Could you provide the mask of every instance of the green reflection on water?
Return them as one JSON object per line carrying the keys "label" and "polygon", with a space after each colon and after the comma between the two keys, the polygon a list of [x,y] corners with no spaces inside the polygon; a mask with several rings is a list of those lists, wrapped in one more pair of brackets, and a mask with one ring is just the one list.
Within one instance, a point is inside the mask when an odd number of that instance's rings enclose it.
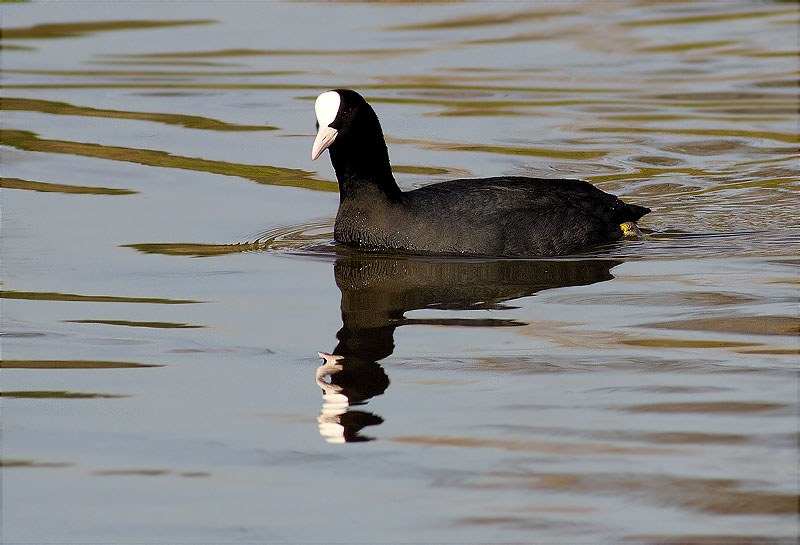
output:
{"label": "green reflection on water", "polygon": [[[247,64],[228,62],[198,61],[184,60],[117,60],[109,59],[107,60],[100,60],[84,61],[84,64],[93,65],[124,66],[185,66],[222,67],[243,67]],[[277,71],[271,75],[278,75]]]}
{"label": "green reflection on water", "polygon": [[[97,76],[148,77],[168,77],[172,78],[193,77],[235,77],[270,76],[298,75],[303,73],[295,70],[275,71],[176,71],[154,70],[42,70],[20,69],[12,69],[3,71],[7,73],[38,75],[89,77]],[[95,61],[90,64],[125,64],[106,62],[102,63]],[[164,63],[172,65],[180,63]],[[147,64],[160,64],[158,63],[143,63]],[[213,62],[208,64],[215,65]]]}
{"label": "green reflection on water", "polygon": [[508,24],[516,24],[522,21],[575,15],[581,12],[573,10],[544,10],[540,11],[530,10],[521,12],[501,13],[484,13],[421,23],[415,23],[388,27],[387,30],[435,30],[503,25]]}
{"label": "green reflection on water", "polygon": [[690,348],[695,349],[732,348],[756,346],[760,346],[760,343],[708,340],[696,340],[672,338],[643,338],[641,339],[624,339],[619,341],[620,344],[632,346],[666,348]]}
{"label": "green reflection on water", "polygon": [[721,40],[719,41],[691,42],[687,43],[680,43],[667,45],[653,46],[646,47],[639,49],[639,51],[648,53],[661,52],[669,52],[690,51],[700,49],[706,49],[715,48],[737,44],[740,42],[729,40]]}
{"label": "green reflection on water", "polygon": [[129,397],[125,395],[115,394],[92,393],[61,391],[43,391],[34,390],[30,391],[6,391],[0,392],[0,397],[34,399],[87,399],[102,398],[107,399]]}
{"label": "green reflection on water", "polygon": [[679,17],[664,18],[645,20],[631,21],[627,21],[620,23],[624,26],[654,26],[659,25],[690,24],[720,22],[741,19],[768,17],[796,13],[796,9],[785,9],[781,10],[755,11],[736,13],[725,13]]}
{"label": "green reflection on water", "polygon": [[209,472],[201,471],[190,471],[176,472],[166,469],[143,469],[122,469],[100,470],[94,471],[92,475],[103,476],[122,476],[145,477],[152,477],[172,475],[188,478],[207,477],[211,475]]}
{"label": "green reflection on water", "polygon": [[709,331],[731,333],[747,335],[768,335],[795,336],[800,334],[800,320],[794,317],[786,316],[768,316],[733,316],[721,318],[703,318],[676,320],[644,324],[641,327],[647,327],[693,331]]}
{"label": "green reflection on water", "polygon": [[207,51],[173,52],[166,52],[139,54],[113,54],[99,55],[104,58],[129,59],[192,58],[206,58],[252,56],[320,56],[345,55],[350,56],[359,55],[363,56],[384,55],[399,55],[422,52],[422,49],[401,49],[363,49],[345,50],[341,49],[287,50],[236,49],[213,50]]}
{"label": "green reflection on water", "polygon": [[798,57],[798,51],[786,51],[764,52],[750,52],[732,51],[730,52],[722,52],[725,53],[731,53],[740,54],[746,56],[760,58],[760,57],[767,58],[794,57]]}
{"label": "green reflection on water", "polygon": [[201,303],[204,301],[141,297],[133,297],[94,295],[73,294],[53,292],[41,292],[6,290],[0,291],[0,298],[11,299],[48,301],[94,302],[127,303],[160,304],[190,304]]}
{"label": "green reflection on water", "polygon": [[132,248],[143,253],[175,256],[198,257],[207,257],[246,252],[288,249],[297,249],[308,244],[308,240],[280,240],[276,238],[271,238],[266,240],[229,244],[185,243],[145,243],[127,244],[121,246]]}
{"label": "green reflection on water", "polygon": [[120,470],[99,470],[94,472],[95,475],[106,476],[139,476],[150,477],[168,475],[171,471],[164,469],[124,469]]}
{"label": "green reflection on water", "polygon": [[545,157],[569,159],[592,159],[605,156],[607,152],[601,151],[561,150],[545,149],[529,147],[493,146],[474,144],[438,143],[431,143],[427,145],[434,149],[450,151],[461,151],[491,153],[510,155]]}
{"label": "green reflection on water", "polygon": [[142,321],[114,320],[102,320],[80,319],[78,320],[63,320],[66,322],[71,323],[94,324],[133,327],[165,329],[181,329],[200,328],[205,327],[201,325],[180,323],[168,322]]}
{"label": "green reflection on water", "polygon": [[[758,109],[731,112],[727,109],[722,113],[736,113],[736,116],[707,115],[688,115],[666,114],[626,114],[606,116],[606,119],[617,121],[675,121],[696,120],[729,122],[734,123],[743,121],[745,119],[751,122],[765,122],[784,121],[786,117],[767,117],[762,115],[765,113],[774,113],[785,114],[793,112],[786,108],[777,109],[773,109],[769,111],[762,111]],[[717,113],[713,109],[710,113]]]}
{"label": "green reflection on water", "polygon": [[67,463],[49,462],[37,462],[33,460],[13,459],[0,459],[0,467],[7,468],[62,468],[71,466],[72,464]]}
{"label": "green reflection on water", "polygon": [[[731,176],[731,173],[693,168],[677,168],[637,167],[633,171],[613,174],[588,176],[585,178],[595,184],[599,183],[619,181],[650,180],[665,176],[690,178],[695,179],[715,179],[713,186],[701,188],[693,186],[681,186],[670,191],[673,195],[677,194],[696,195],[750,187],[756,188],[771,189],[790,186],[796,183],[796,177],[788,174],[784,177],[767,178],[754,176],[750,179],[744,181],[738,178],[742,172],[736,173],[737,179],[724,179]],[[655,162],[659,158],[652,158],[650,162]],[[640,161],[643,158],[635,158]]]}
{"label": "green reflection on water", "polygon": [[163,367],[163,365],[128,362],[110,361],[78,360],[2,360],[0,363],[0,368],[11,369],[123,369],[142,368]]}
{"label": "green reflection on water", "polygon": [[674,402],[654,403],[637,405],[626,408],[627,411],[642,412],[696,413],[746,413],[779,410],[788,408],[788,406],[783,404],[764,402],[717,401],[701,401],[699,402]]}
{"label": "green reflection on water", "polygon": [[662,128],[628,127],[587,127],[580,129],[585,132],[634,133],[680,134],[687,135],[740,137],[755,139],[767,139],[790,143],[797,143],[799,139],[797,134],[782,133],[769,131],[760,131],[733,129],[684,129]]}
{"label": "green reflection on water", "polygon": [[269,244],[260,242],[255,242],[251,243],[223,244],[187,243],[147,243],[127,244],[122,247],[129,247],[143,253],[177,256],[198,257],[207,257],[251,251],[265,250],[270,248]]}
{"label": "green reflection on water", "polygon": [[161,21],[131,20],[119,20],[115,21],[100,21],[84,22],[52,23],[40,24],[28,27],[2,28],[2,39],[32,39],[77,37],[96,32],[104,31],[142,29],[175,26],[213,24],[215,20],[183,20]]}
{"label": "green reflection on water", "polygon": [[0,178],[0,187],[7,189],[13,189],[30,190],[40,192],[51,192],[69,194],[117,195],[126,195],[138,193],[136,191],[124,189],[79,186],[24,180],[17,178]]}
{"label": "green reflection on water", "polygon": [[439,167],[416,165],[392,165],[392,172],[395,174],[406,174],[431,176],[456,175],[466,175],[468,171],[457,169],[443,167]]}
{"label": "green reflection on water", "polygon": [[493,38],[487,38],[467,40],[458,43],[466,45],[484,45],[525,42],[538,41],[544,41],[552,38],[552,35],[544,32],[538,33],[528,33],[516,34],[512,36],[508,36]]}
{"label": "green reflection on water", "polygon": [[105,146],[100,144],[41,139],[34,132],[17,130],[4,130],[0,135],[0,143],[24,150],[77,155],[137,163],[149,166],[177,168],[245,178],[262,184],[297,187],[325,191],[338,191],[338,185],[334,182],[315,178],[311,173],[303,170],[281,167],[253,165],[246,165],[206,159],[178,156],[163,151],[111,146]]}
{"label": "green reflection on water", "polygon": [[256,125],[239,125],[226,123],[219,120],[196,116],[160,113],[124,111],[100,109],[72,105],[67,103],[35,99],[4,97],[2,103],[2,110],[14,110],[35,111],[50,114],[142,120],[182,126],[187,128],[208,130],[227,131],[253,131],[276,130],[276,127]]}
{"label": "green reflection on water", "polygon": [[255,240],[237,243],[219,244],[197,243],[147,243],[127,244],[121,246],[132,248],[143,253],[175,256],[198,257],[206,257],[245,252],[267,251],[274,250],[297,250],[313,247],[320,248],[330,243],[333,235],[331,221],[325,220],[285,226],[280,226],[259,234]]}
{"label": "green reflection on water", "polygon": [[461,151],[527,156],[545,157],[569,159],[593,159],[608,155],[606,150],[569,150],[547,149],[532,147],[508,146],[495,146],[478,144],[437,142],[425,140],[387,138],[388,143],[416,145],[422,148],[440,151]]}
{"label": "green reflection on water", "polygon": [[11,44],[0,44],[0,51],[6,50],[11,51],[36,51],[36,48],[28,46],[22,46]]}

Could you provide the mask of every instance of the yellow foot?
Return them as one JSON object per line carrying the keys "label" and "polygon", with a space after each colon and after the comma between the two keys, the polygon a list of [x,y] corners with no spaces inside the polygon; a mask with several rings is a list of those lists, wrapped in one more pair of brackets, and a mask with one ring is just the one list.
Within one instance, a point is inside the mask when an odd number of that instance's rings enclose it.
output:
{"label": "yellow foot", "polygon": [[633,222],[626,222],[619,225],[624,237],[637,237],[642,234],[637,225]]}

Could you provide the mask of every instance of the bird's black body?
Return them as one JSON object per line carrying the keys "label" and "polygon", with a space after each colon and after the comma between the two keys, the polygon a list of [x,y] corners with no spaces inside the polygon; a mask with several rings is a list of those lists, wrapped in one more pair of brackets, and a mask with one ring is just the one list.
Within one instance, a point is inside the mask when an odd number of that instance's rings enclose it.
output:
{"label": "bird's black body", "polygon": [[377,116],[360,95],[350,90],[336,90],[341,99],[336,118],[328,125],[336,131],[335,139],[328,147],[339,184],[340,202],[333,237],[342,244],[373,249],[393,249],[427,253],[490,256],[549,256],[567,254],[588,246],[620,239],[624,234],[619,224],[636,221],[649,212],[648,208],[629,204],[581,180],[504,177],[452,180],[405,192],[401,191],[393,178],[387,149]]}

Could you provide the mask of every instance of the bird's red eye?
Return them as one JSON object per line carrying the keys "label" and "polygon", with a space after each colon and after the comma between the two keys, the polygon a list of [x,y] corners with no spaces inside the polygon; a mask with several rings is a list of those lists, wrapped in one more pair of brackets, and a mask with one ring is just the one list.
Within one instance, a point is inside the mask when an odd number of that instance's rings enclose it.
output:
{"label": "bird's red eye", "polygon": [[348,116],[352,114],[353,110],[354,109],[351,107],[346,108],[343,112],[345,116]]}

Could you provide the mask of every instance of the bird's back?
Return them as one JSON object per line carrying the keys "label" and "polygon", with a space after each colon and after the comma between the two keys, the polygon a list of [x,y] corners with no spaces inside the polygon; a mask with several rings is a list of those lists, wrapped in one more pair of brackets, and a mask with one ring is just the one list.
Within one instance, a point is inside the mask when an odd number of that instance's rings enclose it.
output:
{"label": "bird's back", "polygon": [[629,205],[583,181],[514,177],[497,177],[480,179],[461,179],[432,185],[403,193],[403,205],[410,217],[411,238],[416,244],[415,250],[486,255],[527,256],[545,256],[569,253],[586,246],[619,239],[622,235],[620,224],[638,219],[650,209]]}

